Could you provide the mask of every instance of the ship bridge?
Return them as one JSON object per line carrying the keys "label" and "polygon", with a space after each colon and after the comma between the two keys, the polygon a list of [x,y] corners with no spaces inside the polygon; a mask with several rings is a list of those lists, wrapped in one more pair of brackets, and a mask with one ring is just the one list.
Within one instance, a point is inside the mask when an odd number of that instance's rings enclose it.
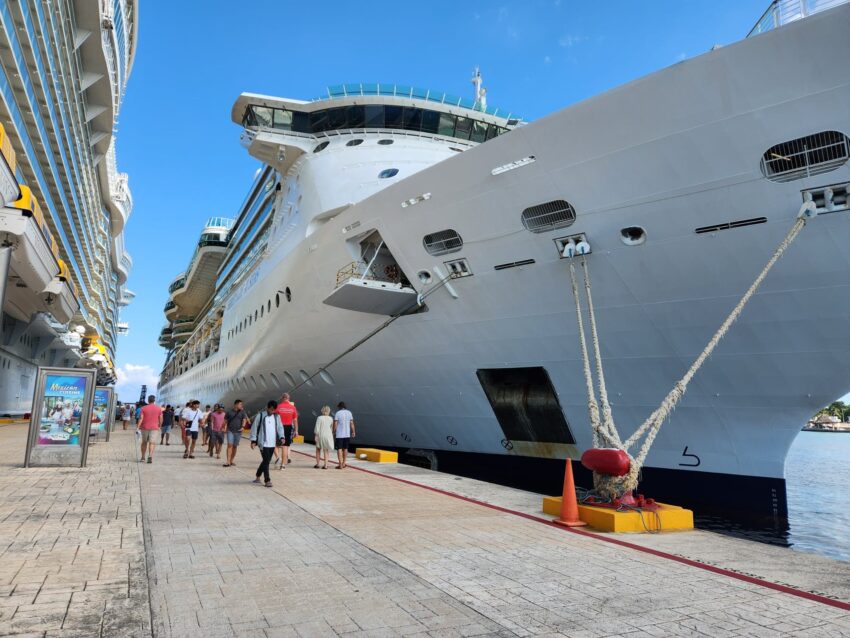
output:
{"label": "ship bridge", "polygon": [[228,233],[234,222],[233,218],[213,217],[207,221],[185,273],[174,280],[169,288],[169,300],[175,305],[171,308],[166,308],[167,318],[172,319],[178,315],[194,316],[205,306],[214,293],[217,273],[225,255],[228,242]]}
{"label": "ship bridge", "polygon": [[519,124],[521,119],[508,112],[488,107],[482,102],[411,86],[361,83],[336,85],[327,89],[326,95],[310,101],[280,98],[250,93],[241,94],[232,108],[231,120],[246,129],[241,140],[251,155],[283,173],[303,154],[320,150],[316,145],[324,137],[365,132],[380,132],[421,136],[451,141],[464,146],[481,143],[507,132]]}

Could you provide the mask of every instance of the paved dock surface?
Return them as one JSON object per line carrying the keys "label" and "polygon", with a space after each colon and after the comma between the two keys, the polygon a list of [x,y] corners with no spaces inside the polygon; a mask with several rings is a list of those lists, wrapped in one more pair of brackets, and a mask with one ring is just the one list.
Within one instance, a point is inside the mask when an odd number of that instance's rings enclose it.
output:
{"label": "paved dock surface", "polygon": [[[182,460],[182,446],[158,447],[154,464],[138,464],[133,433],[115,432],[112,442],[93,446],[86,469],[22,469],[25,427],[2,426],[0,440],[0,635],[76,636],[530,636],[850,636],[850,605],[825,598],[806,599],[807,591],[848,601],[850,564],[703,532],[654,536],[591,536],[572,533],[526,517],[540,515],[537,495],[409,467],[353,462],[349,470],[315,470],[311,458],[297,453],[288,469],[274,472],[272,490],[250,483],[259,455],[243,443],[233,469],[200,454],[193,460]],[[764,578],[751,582],[666,558],[665,552]],[[769,583],[785,583],[790,593],[769,588]],[[636,547],[611,544],[623,539]]]}

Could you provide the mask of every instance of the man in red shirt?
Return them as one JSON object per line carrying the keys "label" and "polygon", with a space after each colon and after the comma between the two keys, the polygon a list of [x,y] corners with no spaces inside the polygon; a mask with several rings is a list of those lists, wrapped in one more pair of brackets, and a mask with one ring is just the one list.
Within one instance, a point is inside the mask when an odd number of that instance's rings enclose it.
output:
{"label": "man in red shirt", "polygon": [[155,395],[148,395],[148,404],[141,408],[141,413],[140,418],[137,424],[137,429],[141,434],[141,454],[140,463],[145,461],[146,450],[148,452],[147,463],[152,463],[152,460],[156,439],[163,421],[162,408],[155,404]]}
{"label": "man in red shirt", "polygon": [[298,435],[298,414],[294,403],[290,402],[290,394],[284,393],[280,400],[276,411],[280,418],[284,431],[284,436],[283,443],[280,454],[280,469],[285,469],[286,465],[291,461],[289,458],[289,452],[293,437]]}

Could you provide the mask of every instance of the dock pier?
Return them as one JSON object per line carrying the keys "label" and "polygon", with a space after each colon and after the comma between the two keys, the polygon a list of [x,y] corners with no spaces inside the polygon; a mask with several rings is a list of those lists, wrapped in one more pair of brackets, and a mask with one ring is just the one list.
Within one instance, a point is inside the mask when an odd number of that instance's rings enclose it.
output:
{"label": "dock pier", "polygon": [[110,442],[92,447],[87,468],[21,468],[27,427],[7,424],[0,431],[0,635],[75,636],[349,636],[698,636],[850,636],[850,563],[703,531],[645,535],[608,534],[557,527],[540,510],[540,495],[404,465],[351,459],[349,469],[314,469],[313,447],[296,443],[291,465],[274,473],[272,490],[250,483],[260,455],[242,444],[234,468],[203,455],[183,460],[181,445],[157,446],[153,464],[139,463],[134,432],[115,431]]}

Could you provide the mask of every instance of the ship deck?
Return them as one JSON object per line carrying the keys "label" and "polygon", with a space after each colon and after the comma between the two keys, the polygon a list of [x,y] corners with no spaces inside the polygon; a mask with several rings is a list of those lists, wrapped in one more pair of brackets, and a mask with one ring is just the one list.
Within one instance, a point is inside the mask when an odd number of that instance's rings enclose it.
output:
{"label": "ship deck", "polygon": [[346,471],[314,470],[311,446],[297,445],[292,465],[273,474],[273,490],[250,484],[259,455],[244,442],[232,469],[199,453],[195,460],[182,460],[182,446],[157,447],[153,465],[139,464],[133,432],[116,431],[109,442],[92,446],[87,469],[22,468],[26,428],[20,425],[3,425],[0,436],[0,632],[40,635],[163,636],[396,636],[519,636],[830,635],[850,634],[850,563],[702,531],[656,535],[614,535],[561,529],[541,515],[539,495],[403,465],[380,465],[354,460]]}

